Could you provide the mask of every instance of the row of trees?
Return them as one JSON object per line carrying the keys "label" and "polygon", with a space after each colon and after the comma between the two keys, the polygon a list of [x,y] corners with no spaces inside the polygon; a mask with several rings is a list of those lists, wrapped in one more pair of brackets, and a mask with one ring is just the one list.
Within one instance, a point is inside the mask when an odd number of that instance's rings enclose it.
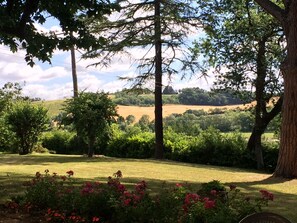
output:
{"label": "row of trees", "polygon": [[[255,147],[259,167],[261,167],[260,135],[263,128],[280,107],[282,100],[276,104],[276,109],[267,112],[263,92],[268,92],[269,86],[265,83],[273,83],[269,77],[276,72],[281,61],[281,72],[284,79],[284,92],[280,155],[275,176],[297,177],[297,159],[296,115],[297,109],[295,85],[297,84],[296,65],[297,32],[295,28],[297,23],[296,15],[297,5],[296,1],[290,0],[277,1],[267,0],[243,1],[244,0],[204,1],[162,1],[158,0],[135,3],[123,1],[119,4],[113,4],[103,1],[78,1],[74,3],[66,1],[25,1],[15,5],[13,0],[1,1],[0,42],[10,46],[11,50],[15,51],[21,46],[27,50],[26,60],[33,66],[33,56],[44,61],[49,61],[55,48],[66,50],[74,44],[78,47],[90,50],[87,55],[92,58],[103,55],[103,65],[107,58],[102,49],[106,49],[112,54],[116,52],[123,52],[124,47],[153,47],[153,57],[149,58],[144,57],[138,68],[146,68],[140,77],[136,78],[138,85],[148,78],[154,77],[155,81],[156,158],[162,158],[163,142],[162,109],[162,73],[171,75],[177,72],[170,66],[175,60],[182,61],[182,70],[188,68],[192,71],[196,68],[203,69],[192,56],[188,57],[180,47],[192,27],[202,26],[206,32],[206,41],[202,41],[193,51],[201,51],[209,56],[208,61],[210,66],[225,68],[226,72],[221,72],[222,77],[226,75],[245,83],[251,88],[255,87],[257,103],[254,137]],[[53,16],[59,20],[63,31],[63,35],[39,33],[34,26],[34,22],[42,24],[46,19],[47,15]],[[270,63],[271,59],[277,58],[282,49],[278,50],[279,46],[286,46],[286,59]],[[114,21],[103,15],[111,13],[114,8],[120,12],[120,17]],[[251,77],[251,71],[257,74],[256,79],[245,78],[239,73],[244,73]],[[176,56],[181,53],[188,59],[194,59],[191,63]],[[92,23],[85,23],[82,18],[91,18]],[[271,41],[282,44],[269,45]],[[166,48],[169,55],[174,56],[166,58]],[[281,40],[284,34],[284,42],[275,40]],[[264,14],[263,9],[271,15]],[[233,64],[237,70],[232,71]],[[229,37],[226,42],[224,36]],[[106,29],[110,35],[105,34]],[[212,53],[217,51],[216,56]]]}
{"label": "row of trees", "polygon": [[[231,92],[212,90],[208,91],[198,88],[185,88],[180,90],[178,94],[173,94],[167,95],[163,93],[162,100],[162,104],[173,104],[196,105],[209,105],[218,106],[227,105],[242,104],[246,102],[251,102],[252,96],[244,98],[244,101],[237,96],[236,96],[235,92]],[[140,94],[136,91],[129,91],[123,90],[125,91],[119,91],[115,93],[113,100],[116,104],[123,105],[128,105],[149,106],[154,105],[154,96],[151,92],[147,94]],[[241,92],[243,96],[245,94]]]}

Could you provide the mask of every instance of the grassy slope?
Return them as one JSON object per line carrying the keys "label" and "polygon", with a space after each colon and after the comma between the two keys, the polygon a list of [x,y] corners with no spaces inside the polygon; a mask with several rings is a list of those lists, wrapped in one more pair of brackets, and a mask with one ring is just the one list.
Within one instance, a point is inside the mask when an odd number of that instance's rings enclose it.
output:
{"label": "grassy slope", "polygon": [[147,181],[150,189],[155,193],[162,185],[164,181],[169,184],[173,184],[177,182],[189,182],[194,188],[198,188],[201,183],[213,180],[219,180],[227,185],[234,182],[243,191],[252,195],[258,195],[260,189],[267,189],[275,194],[275,201],[271,203],[268,210],[283,215],[293,221],[297,219],[297,214],[295,210],[297,203],[297,180],[288,180],[277,178],[271,178],[270,175],[258,172],[239,169],[202,165],[187,164],[167,161],[124,159],[120,159],[101,157],[90,158],[78,156],[48,155],[31,155],[25,156],[0,154],[0,196],[1,200],[7,199],[9,194],[13,194],[23,191],[22,182],[32,176],[38,171],[42,172],[46,169],[49,169],[51,173],[56,172],[62,175],[70,169],[74,171],[76,180],[97,180],[106,182],[107,177],[111,175],[118,170],[122,171],[124,176],[123,181],[125,184],[130,185],[143,179]]}

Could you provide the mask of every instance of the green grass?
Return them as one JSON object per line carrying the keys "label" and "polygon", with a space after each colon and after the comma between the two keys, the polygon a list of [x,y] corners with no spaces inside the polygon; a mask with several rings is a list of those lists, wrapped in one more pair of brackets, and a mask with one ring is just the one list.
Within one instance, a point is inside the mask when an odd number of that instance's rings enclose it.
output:
{"label": "green grass", "polygon": [[60,113],[63,106],[63,102],[66,100],[54,100],[50,101],[41,101],[33,102],[37,104],[42,104],[44,107],[48,109],[48,113],[49,117],[54,117],[58,115]]}
{"label": "green grass", "polygon": [[[277,139],[277,136],[276,138],[275,133],[271,132],[265,132],[262,136],[262,140],[265,140],[263,141],[268,140]],[[240,132],[240,133],[244,138],[249,139],[249,138],[251,134],[251,132]],[[227,134],[233,134],[233,132],[229,133],[224,133]]]}
{"label": "green grass", "polygon": [[23,182],[34,176],[37,171],[43,172],[45,169],[49,169],[51,173],[56,172],[62,175],[69,170],[73,170],[75,179],[79,181],[94,180],[106,182],[108,176],[110,176],[118,170],[122,170],[123,178],[122,182],[129,186],[141,180],[146,180],[152,193],[158,193],[159,189],[165,181],[168,185],[178,183],[188,182],[193,186],[194,190],[198,189],[201,183],[208,182],[212,180],[218,180],[227,185],[234,183],[244,192],[251,195],[259,195],[259,189],[267,189],[275,194],[275,200],[268,208],[268,210],[282,215],[293,221],[297,219],[297,214],[295,210],[297,203],[297,180],[287,180],[279,178],[272,178],[271,175],[259,172],[246,170],[242,169],[190,164],[167,161],[129,159],[120,159],[104,157],[98,157],[90,158],[79,156],[49,155],[41,155],[35,154],[31,155],[21,156],[14,154],[0,154],[0,197],[2,202],[11,195],[15,195],[24,191]]}

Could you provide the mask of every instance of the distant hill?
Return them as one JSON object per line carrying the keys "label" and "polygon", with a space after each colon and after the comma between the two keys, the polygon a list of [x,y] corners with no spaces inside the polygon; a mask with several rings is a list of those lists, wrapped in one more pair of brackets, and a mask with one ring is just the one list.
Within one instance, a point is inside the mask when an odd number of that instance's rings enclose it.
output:
{"label": "distant hill", "polygon": [[[188,110],[203,110],[208,111],[212,109],[234,109],[238,108],[242,109],[250,107],[253,104],[241,105],[218,106],[188,105],[182,105],[171,104],[167,105],[163,105],[163,116],[165,117],[170,115],[174,113],[181,114]],[[119,105],[117,106],[119,115],[124,117],[125,118],[129,115],[134,115],[136,119],[136,121],[143,115],[149,115],[151,120],[155,119],[154,118],[154,107],[152,106],[147,107],[139,106],[125,106]],[[54,100],[50,101],[45,101],[33,102],[38,104],[42,104],[47,108],[49,112],[48,112],[50,117],[54,117],[60,113],[62,111],[63,105],[64,100]]]}

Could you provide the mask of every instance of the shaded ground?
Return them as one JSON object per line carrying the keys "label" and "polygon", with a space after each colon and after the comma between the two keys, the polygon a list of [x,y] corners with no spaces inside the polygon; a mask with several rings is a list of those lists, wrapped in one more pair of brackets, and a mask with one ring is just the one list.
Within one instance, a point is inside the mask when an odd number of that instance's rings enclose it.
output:
{"label": "shaded ground", "polygon": [[41,212],[36,212],[33,214],[29,214],[24,211],[20,211],[14,210],[9,208],[4,205],[0,205],[0,223],[34,223],[45,222],[45,219],[44,214],[40,213]]}

